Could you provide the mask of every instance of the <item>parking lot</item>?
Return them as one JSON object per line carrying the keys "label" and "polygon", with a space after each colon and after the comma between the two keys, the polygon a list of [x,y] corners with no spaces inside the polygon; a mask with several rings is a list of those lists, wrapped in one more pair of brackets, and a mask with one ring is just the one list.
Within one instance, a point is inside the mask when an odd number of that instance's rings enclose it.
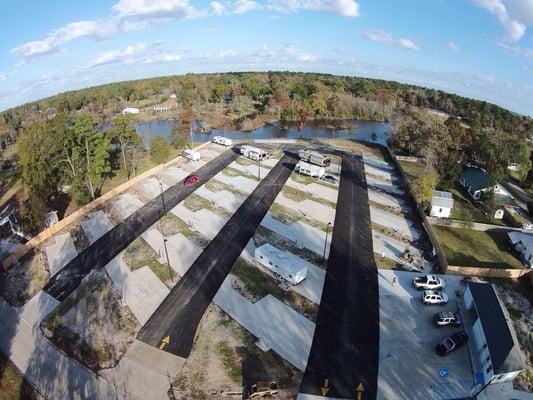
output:
{"label": "parking lot", "polygon": [[[412,279],[417,273],[379,269],[380,325],[380,354],[379,358],[378,399],[402,399],[417,400],[461,398],[468,396],[473,385],[473,378],[468,347],[467,344],[445,357],[440,357],[434,351],[434,346],[460,328],[443,327],[438,329],[432,323],[432,314],[443,311],[457,311],[457,307],[455,291],[465,289],[460,276],[443,275],[447,285],[445,291],[450,298],[446,306],[429,306],[422,304],[420,297],[421,293],[412,286]],[[397,282],[393,282],[393,277],[397,277]]]}

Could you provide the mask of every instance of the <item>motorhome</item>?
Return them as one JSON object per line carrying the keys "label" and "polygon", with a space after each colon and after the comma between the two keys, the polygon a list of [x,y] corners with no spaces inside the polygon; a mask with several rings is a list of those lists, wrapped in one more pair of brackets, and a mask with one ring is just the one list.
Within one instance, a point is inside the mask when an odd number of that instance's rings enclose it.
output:
{"label": "motorhome", "polygon": [[263,160],[268,158],[269,154],[265,151],[259,148],[251,146],[245,145],[240,148],[240,153],[244,156],[253,160]]}
{"label": "motorhome", "polygon": [[191,161],[200,161],[200,153],[196,151],[190,149],[186,149],[182,154],[183,157]]}
{"label": "motorhome", "polygon": [[224,146],[232,146],[232,140],[228,138],[220,136],[214,136],[211,141],[214,143]]}
{"label": "motorhome", "polygon": [[314,151],[308,150],[303,150],[303,149],[298,151],[298,155],[300,159],[305,162],[317,165],[323,167],[328,167],[331,163],[330,158],[320,153]]}
{"label": "motorhome", "polygon": [[311,164],[301,161],[300,161],[296,164],[295,168],[295,172],[315,178],[319,178],[319,179],[323,177],[325,173],[325,168],[320,166]]}
{"label": "motorhome", "polygon": [[269,244],[265,244],[255,249],[254,257],[263,266],[270,270],[276,278],[281,278],[293,285],[296,285],[305,279],[307,275],[308,262],[293,254],[287,251],[283,251]]}

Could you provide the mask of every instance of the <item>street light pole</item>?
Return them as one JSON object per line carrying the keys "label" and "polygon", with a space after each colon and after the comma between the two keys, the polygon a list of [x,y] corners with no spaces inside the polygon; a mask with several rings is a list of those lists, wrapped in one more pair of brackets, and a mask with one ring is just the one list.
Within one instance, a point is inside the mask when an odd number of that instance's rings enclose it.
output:
{"label": "street light pole", "polygon": [[323,262],[324,264],[325,260],[326,252],[328,236],[330,226],[332,225],[331,222],[328,222],[326,229],[326,234],[324,247],[322,263]]}
{"label": "street light pole", "polygon": [[261,180],[261,160],[262,159],[258,158],[258,179]]}
{"label": "street light pole", "polygon": [[[167,239],[164,234],[163,229],[163,225],[161,222],[161,233],[163,237],[163,241],[166,258],[169,271],[169,274],[171,282],[173,282],[173,277],[172,270],[170,264],[167,246]],[[164,200],[163,191],[163,186],[161,182],[159,181],[160,190],[160,194],[163,208],[163,215],[166,215],[166,208]]]}

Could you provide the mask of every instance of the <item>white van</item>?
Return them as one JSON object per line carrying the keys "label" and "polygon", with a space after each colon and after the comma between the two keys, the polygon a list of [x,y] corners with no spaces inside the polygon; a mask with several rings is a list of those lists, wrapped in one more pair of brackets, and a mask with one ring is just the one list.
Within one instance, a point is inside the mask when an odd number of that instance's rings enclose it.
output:
{"label": "white van", "polygon": [[210,140],[214,143],[224,146],[232,146],[232,140],[228,138],[220,136],[215,136]]}
{"label": "white van", "polygon": [[314,165],[301,161],[297,163],[295,167],[295,171],[300,174],[309,176],[315,178],[319,178],[319,179],[323,177],[325,173],[325,169],[326,168],[315,165]]}
{"label": "white van", "polygon": [[188,149],[189,150],[185,150],[182,154],[183,157],[191,161],[200,161],[200,153],[196,151]]}

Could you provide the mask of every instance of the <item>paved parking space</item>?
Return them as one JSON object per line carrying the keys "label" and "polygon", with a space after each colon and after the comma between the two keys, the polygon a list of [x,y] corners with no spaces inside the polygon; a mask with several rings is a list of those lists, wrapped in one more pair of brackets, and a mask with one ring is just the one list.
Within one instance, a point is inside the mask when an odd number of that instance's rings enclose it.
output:
{"label": "paved parking space", "polygon": [[160,181],[156,178],[152,177],[145,180],[140,183],[139,189],[142,194],[146,199],[151,200],[161,195],[162,190],[160,185],[162,185],[164,191],[168,189],[168,185]]}
{"label": "paved parking space", "polygon": [[[467,345],[443,358],[434,354],[434,346],[458,328],[437,328],[432,325],[431,318],[436,312],[457,310],[455,290],[461,287],[461,276],[444,275],[447,285],[446,291],[451,301],[445,306],[424,306],[420,300],[420,292],[413,288],[411,281],[415,273],[387,270],[379,270],[380,322],[380,347],[378,389],[377,399],[401,399],[418,400],[459,398],[467,395],[473,384],[473,378],[470,366],[470,358]],[[398,278],[397,282],[393,285],[393,277]]]}
{"label": "paved parking space", "polygon": [[289,178],[286,185],[303,191],[315,196],[331,202],[336,203],[338,195],[338,189],[332,186],[331,187],[316,183],[307,184],[307,185],[298,182],[290,178]]}
{"label": "paved parking space", "polygon": [[181,204],[179,204],[171,210],[174,215],[186,222],[191,229],[196,231],[203,235],[206,239],[212,240],[223,227],[227,220],[205,208],[195,212],[187,208]]}
{"label": "paved parking space", "polygon": [[75,257],[78,253],[71,236],[69,232],[62,234],[58,234],[52,237],[53,243],[49,245],[45,248],[49,270],[51,275],[55,274],[59,271]]}
{"label": "paved parking space", "polygon": [[392,170],[396,169],[395,168],[392,164],[382,159],[379,159],[375,157],[367,156],[363,156],[363,161],[365,165],[365,167],[368,165],[376,167],[383,169]]}
{"label": "paved parking space", "polygon": [[370,174],[372,175],[388,181],[392,181],[398,179],[398,175],[391,170],[387,168],[383,168],[375,166],[370,164],[366,164],[365,167],[365,173]]}
{"label": "paved parking space", "polygon": [[182,180],[188,176],[189,174],[188,172],[178,167],[174,166],[170,166],[161,172],[162,177],[168,179],[174,183],[174,184]]}
{"label": "paved parking space", "polygon": [[369,200],[379,204],[401,210],[402,212],[406,212],[408,213],[412,211],[411,207],[407,205],[407,203],[397,197],[391,195],[387,193],[377,191],[369,188],[368,191]]}
{"label": "paved parking space", "polygon": [[240,206],[244,201],[244,197],[236,195],[235,193],[225,190],[214,192],[208,189],[204,185],[196,191],[196,194],[213,203],[217,206],[233,214]]}
{"label": "paved parking space", "polygon": [[120,218],[125,219],[142,207],[144,204],[138,197],[130,193],[125,193],[118,196],[116,200],[113,201],[113,211],[117,213]]}
{"label": "paved parking space", "polygon": [[330,207],[321,203],[308,199],[298,202],[290,199],[285,196],[283,192],[280,192],[275,200],[275,202],[295,211],[300,215],[322,222],[326,224],[334,221],[335,217],[335,208]]}
{"label": "paved parking space", "polygon": [[85,220],[81,222],[82,227],[91,245],[115,226],[104,212],[100,210],[89,214]]}
{"label": "paved parking space", "polygon": [[291,290],[299,294],[313,302],[317,304],[320,304],[325,279],[326,271],[311,264],[308,264],[307,271],[307,275],[305,279],[296,286],[292,286],[290,290]]}
{"label": "paved parking space", "polygon": [[399,233],[407,239],[415,241],[421,238],[422,233],[419,229],[415,228],[415,222],[407,219],[407,218],[384,211],[375,207],[370,206],[370,214],[371,222],[378,224],[387,228],[392,229]]}
{"label": "paved parking space", "polygon": [[251,194],[255,189],[259,183],[259,181],[241,176],[232,176],[228,175],[223,172],[219,172],[219,173],[215,175],[213,179],[226,184],[235,189],[246,194]]}
{"label": "paved parking space", "polygon": [[366,178],[367,184],[373,188],[386,192],[390,194],[402,196],[405,194],[405,191],[396,185],[386,180],[367,175]]}
{"label": "paved parking space", "polygon": [[[402,262],[400,257],[406,249],[409,249],[412,254],[418,257],[423,257],[423,251],[416,247],[405,243],[373,230],[372,232],[374,252],[381,256],[388,258],[399,263]],[[424,271],[429,272],[434,264],[430,261],[424,260]]]}

